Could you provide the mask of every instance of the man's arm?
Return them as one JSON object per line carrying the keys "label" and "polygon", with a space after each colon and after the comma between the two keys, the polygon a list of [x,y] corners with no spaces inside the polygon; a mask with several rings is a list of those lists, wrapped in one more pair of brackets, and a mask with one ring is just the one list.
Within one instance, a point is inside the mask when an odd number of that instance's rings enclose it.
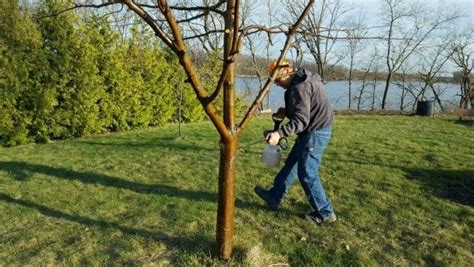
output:
{"label": "man's arm", "polygon": [[286,115],[286,109],[282,107],[280,107],[275,114],[274,112],[273,115],[273,116],[279,119],[284,119]]}
{"label": "man's arm", "polygon": [[280,128],[278,132],[280,136],[285,137],[302,132],[305,130],[309,123],[310,119],[310,105],[311,99],[310,90],[305,90],[308,88],[301,87],[296,88],[292,88],[289,96],[289,100],[287,104],[286,111],[286,115],[290,121]]}

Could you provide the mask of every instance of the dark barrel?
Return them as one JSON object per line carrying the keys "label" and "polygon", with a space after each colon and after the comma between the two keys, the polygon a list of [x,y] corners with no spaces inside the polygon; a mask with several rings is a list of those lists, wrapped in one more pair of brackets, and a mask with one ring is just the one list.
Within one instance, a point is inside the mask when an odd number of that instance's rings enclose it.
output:
{"label": "dark barrel", "polygon": [[428,116],[430,117],[434,115],[434,101],[418,101],[417,104],[416,114],[422,116]]}

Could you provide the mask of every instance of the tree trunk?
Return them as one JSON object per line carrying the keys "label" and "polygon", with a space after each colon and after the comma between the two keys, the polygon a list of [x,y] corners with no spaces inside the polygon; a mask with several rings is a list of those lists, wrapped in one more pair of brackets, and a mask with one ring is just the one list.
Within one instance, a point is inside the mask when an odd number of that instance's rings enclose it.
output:
{"label": "tree trunk", "polygon": [[405,87],[405,83],[403,82],[402,88],[402,92],[400,100],[400,106],[399,108],[402,113],[404,109],[404,102],[406,89]]}
{"label": "tree trunk", "polygon": [[376,88],[378,80],[378,77],[377,72],[375,72],[373,88],[372,97],[371,110],[375,110],[375,102]]}
{"label": "tree trunk", "polygon": [[352,66],[352,59],[351,61],[351,65],[349,70],[349,74],[348,89],[348,110],[351,110],[352,92],[352,71],[353,73]]}
{"label": "tree trunk", "polygon": [[468,109],[470,108],[470,80],[469,78],[470,72],[464,70],[463,75],[463,80],[462,78],[463,84],[462,97],[462,107]]}
{"label": "tree trunk", "polygon": [[234,187],[236,164],[236,155],[238,145],[237,138],[233,137],[226,139],[221,137],[220,148],[220,160],[219,177],[218,194],[219,198],[217,218],[216,239],[218,247],[219,257],[223,259],[228,259],[231,257],[233,244],[234,216],[235,199],[234,192]]}
{"label": "tree trunk", "polygon": [[360,110],[361,108],[362,97],[365,89],[366,83],[366,74],[365,74],[363,79],[361,88],[359,94],[357,104],[357,110]]}
{"label": "tree trunk", "polygon": [[224,123],[228,131],[227,134],[221,132],[220,151],[220,159],[218,193],[219,198],[218,205],[216,233],[216,239],[218,247],[219,257],[226,260],[230,258],[232,254],[233,242],[234,218],[234,211],[235,203],[234,188],[236,157],[238,138],[235,134],[235,62],[229,61],[234,48],[238,47],[232,42],[237,42],[237,37],[233,35],[239,33],[235,31],[234,25],[239,24],[238,17],[235,16],[239,9],[234,5],[238,2],[234,0],[227,0],[227,8],[225,18],[225,26],[223,59],[224,65],[228,64],[227,72],[225,75],[223,97],[223,115]]}
{"label": "tree trunk", "polygon": [[385,110],[386,102],[387,97],[390,84],[392,76],[392,73],[390,72],[389,71],[386,79],[384,91],[382,100],[382,104],[381,109],[384,110]]}
{"label": "tree trunk", "polygon": [[431,84],[429,85],[432,90],[432,91],[439,106],[441,111],[444,112],[445,110],[443,106],[440,98],[439,97],[439,96],[434,87],[433,84],[429,83]]}
{"label": "tree trunk", "polygon": [[403,72],[402,80],[402,84],[401,89],[402,87],[402,93],[400,99],[400,107],[399,105],[400,112],[403,112],[404,110],[404,101],[407,93],[406,80],[406,74],[407,73]]}
{"label": "tree trunk", "polygon": [[182,138],[183,138],[182,133],[182,112],[183,94],[183,87],[185,86],[181,86],[180,91],[180,95],[178,109],[178,121],[179,137]]}

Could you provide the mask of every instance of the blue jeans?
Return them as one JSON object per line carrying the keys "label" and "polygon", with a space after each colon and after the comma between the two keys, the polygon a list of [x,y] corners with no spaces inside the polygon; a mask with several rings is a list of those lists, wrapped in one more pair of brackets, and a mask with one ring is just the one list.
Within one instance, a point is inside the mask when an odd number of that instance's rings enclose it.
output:
{"label": "blue jeans", "polygon": [[334,213],[334,211],[330,201],[326,195],[319,176],[319,170],[322,155],[330,140],[332,131],[330,127],[306,133],[298,136],[294,145],[285,162],[284,166],[277,175],[274,180],[273,186],[269,192],[273,202],[279,204],[293,182],[298,177],[312,208],[324,217]]}

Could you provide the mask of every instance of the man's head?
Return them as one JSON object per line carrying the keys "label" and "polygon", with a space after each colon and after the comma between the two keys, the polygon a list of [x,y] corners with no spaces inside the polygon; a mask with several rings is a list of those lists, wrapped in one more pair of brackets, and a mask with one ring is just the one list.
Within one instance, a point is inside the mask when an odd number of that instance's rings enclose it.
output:
{"label": "man's head", "polygon": [[269,77],[270,76],[272,76],[276,70],[278,72],[275,79],[275,83],[279,86],[287,89],[295,72],[294,68],[292,68],[288,61],[284,60],[282,60],[279,65],[277,65],[277,61],[272,61],[268,66]]}

